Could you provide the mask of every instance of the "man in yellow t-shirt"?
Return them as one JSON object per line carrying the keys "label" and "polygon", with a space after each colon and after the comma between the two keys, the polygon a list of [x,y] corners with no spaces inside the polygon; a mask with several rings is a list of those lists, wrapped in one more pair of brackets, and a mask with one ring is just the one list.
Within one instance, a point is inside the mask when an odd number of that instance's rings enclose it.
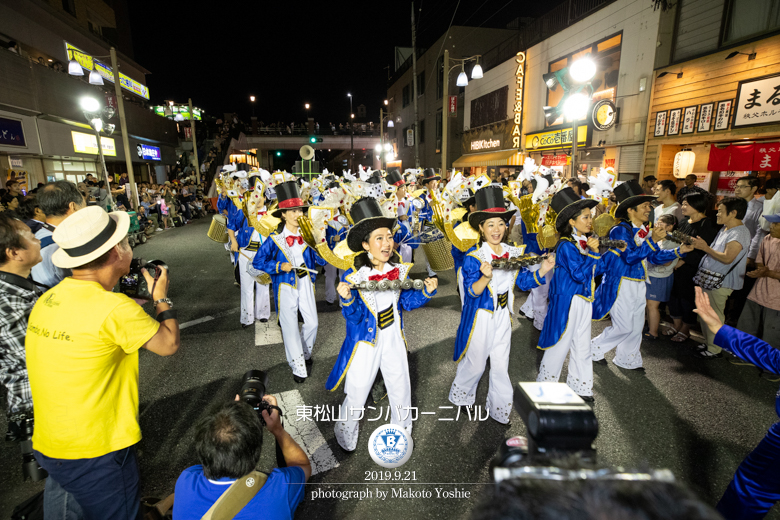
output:
{"label": "man in yellow t-shirt", "polygon": [[153,291],[157,316],[156,321],[127,295],[111,292],[120,278],[128,274],[133,253],[126,240],[130,217],[124,212],[106,213],[101,207],[88,207],[67,217],[55,230],[53,238],[60,248],[51,258],[57,267],[72,269],[73,274],[45,293],[33,308],[28,324],[26,348],[27,364],[36,416],[33,443],[36,459],[49,474],[44,495],[45,514],[75,499],[85,519],[136,519],[139,514],[139,476],[134,446],[141,438],[138,416],[138,350],[143,347],[162,356],[173,355],[179,348],[179,325],[167,295],[168,277],[164,269],[156,282],[146,271],[144,277]]}

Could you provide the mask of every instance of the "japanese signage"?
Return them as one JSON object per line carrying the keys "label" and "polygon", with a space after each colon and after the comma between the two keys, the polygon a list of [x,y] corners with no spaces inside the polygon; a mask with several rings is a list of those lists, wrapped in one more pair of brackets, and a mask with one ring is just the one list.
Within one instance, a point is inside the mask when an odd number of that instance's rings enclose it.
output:
{"label": "japanese signage", "polygon": [[744,176],[743,172],[728,171],[726,172],[721,172],[719,177],[716,194],[719,196],[734,196],[736,184],[739,178]]}
{"label": "japanese signage", "polygon": [[[559,130],[542,132],[526,135],[526,149],[540,150],[571,147],[573,133],[571,127]],[[588,126],[577,126],[577,138],[578,146],[587,144],[588,130]]]}
{"label": "japanese signage", "polygon": [[693,133],[696,119],[697,106],[691,106],[684,109],[682,121],[682,128],[681,133],[686,134]]}
{"label": "japanese signage", "polygon": [[[97,137],[93,134],[89,134],[73,131],[71,132],[75,152],[96,155],[98,154]],[[113,138],[101,137],[101,145],[104,155],[109,156],[116,156],[116,146]]]}
{"label": "japanese signage", "polygon": [[414,146],[414,130],[410,128],[406,132],[407,146]]}
{"label": "japanese signage", "polygon": [[448,99],[448,111],[449,117],[457,117],[457,96],[449,96]]}
{"label": "japanese signage", "polygon": [[761,143],[755,145],[753,170],[771,171],[780,169],[780,142],[774,142],[772,143]]}
{"label": "japanese signage", "polygon": [[[163,117],[172,116],[179,114],[186,120],[190,119],[189,107],[185,105],[184,106],[168,105],[164,105],[162,106],[155,106],[154,109],[155,114]],[[197,108],[193,108],[193,118],[196,120],[202,120],[201,109]]]}
{"label": "japanese signage", "polygon": [[516,79],[515,98],[513,108],[514,120],[513,118],[512,141],[512,148],[520,149],[521,145],[522,108],[524,83],[524,78],[525,52],[518,52],[515,60],[518,65],[516,71]]}
{"label": "japanese signage", "polygon": [[[95,70],[105,80],[115,83],[114,74],[110,66],[93,59],[90,55],[65,41],[67,54],[69,60],[74,59],[84,68],[90,71]],[[119,72],[119,78],[121,87],[136,94],[137,95],[146,99],[150,99],[148,88],[144,85]]]}
{"label": "japanese signage", "polygon": [[191,127],[188,126],[184,128],[185,139],[189,140],[192,138],[191,131]]}
{"label": "japanese signage", "polygon": [[0,145],[22,147],[26,147],[26,143],[23,128],[22,121],[20,120],[0,117]]}
{"label": "japanese signage", "polygon": [[550,167],[551,166],[564,166],[569,164],[569,156],[565,154],[560,155],[543,155],[542,160],[542,165]]}
{"label": "japanese signage", "polygon": [[711,129],[712,115],[713,111],[714,103],[708,103],[700,105],[700,110],[697,129],[697,132],[706,132]]}
{"label": "japanese signage", "polygon": [[160,148],[141,144],[137,144],[137,151],[138,157],[144,159],[160,161],[161,159],[161,153]]}
{"label": "japanese signage", "polygon": [[608,99],[603,99],[596,102],[593,107],[591,119],[596,130],[603,131],[607,130],[616,124],[617,115],[616,108],[613,102]]}
{"label": "japanese signage", "polygon": [[680,124],[682,109],[674,109],[669,112],[669,116],[668,131],[667,135],[678,135],[680,130]]}
{"label": "japanese signage", "polygon": [[498,139],[483,139],[471,141],[470,146],[470,150],[474,151],[478,150],[495,149],[499,149],[501,146],[501,141]]}
{"label": "japanese signage", "polygon": [[731,109],[732,104],[732,100],[718,101],[715,118],[714,130],[725,130],[728,128]]}
{"label": "japanese signage", "polygon": [[665,133],[666,124],[667,118],[667,110],[662,112],[657,112],[656,115],[654,134],[655,137],[662,137]]}
{"label": "japanese signage", "polygon": [[23,159],[20,157],[9,156],[9,161],[11,168],[23,168]]}
{"label": "japanese signage", "polygon": [[780,73],[772,76],[740,82],[737,93],[733,127],[740,127],[774,123],[780,123]]}

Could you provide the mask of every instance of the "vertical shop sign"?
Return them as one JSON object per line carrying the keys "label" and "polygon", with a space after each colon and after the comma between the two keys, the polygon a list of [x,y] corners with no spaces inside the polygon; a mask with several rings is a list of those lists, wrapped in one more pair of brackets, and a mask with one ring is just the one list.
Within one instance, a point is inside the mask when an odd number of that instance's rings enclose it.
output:
{"label": "vertical shop sign", "polygon": [[524,82],[524,69],[526,58],[525,53],[521,51],[517,53],[516,58],[517,67],[516,72],[516,83],[513,113],[514,113],[512,136],[512,147],[519,149],[521,146],[522,109]]}

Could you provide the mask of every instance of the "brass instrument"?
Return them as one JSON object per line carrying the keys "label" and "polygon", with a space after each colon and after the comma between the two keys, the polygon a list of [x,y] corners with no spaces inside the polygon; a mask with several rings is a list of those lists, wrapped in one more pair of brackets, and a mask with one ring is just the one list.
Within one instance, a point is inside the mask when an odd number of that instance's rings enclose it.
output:
{"label": "brass instrument", "polygon": [[424,282],[421,280],[415,280],[407,279],[403,281],[397,280],[365,281],[355,285],[350,285],[350,289],[356,289],[368,291],[383,291],[388,290],[411,289],[419,290],[424,288]]}
{"label": "brass instrument", "polygon": [[492,260],[491,264],[494,269],[507,270],[512,271],[540,263],[546,259],[548,255],[544,255],[540,256],[536,255],[524,255],[519,257],[507,258],[497,258]]}
{"label": "brass instrument", "polygon": [[596,217],[593,221],[593,229],[596,234],[601,237],[607,237],[611,229],[617,224],[616,220],[612,214],[608,213],[604,213]]}
{"label": "brass instrument", "polygon": [[298,218],[301,235],[305,242],[311,247],[315,249],[324,260],[338,269],[348,270],[354,267],[354,258],[358,255],[347,248],[346,240],[340,241],[332,251],[326,241],[317,242],[314,236],[312,221],[309,217],[304,215]]}

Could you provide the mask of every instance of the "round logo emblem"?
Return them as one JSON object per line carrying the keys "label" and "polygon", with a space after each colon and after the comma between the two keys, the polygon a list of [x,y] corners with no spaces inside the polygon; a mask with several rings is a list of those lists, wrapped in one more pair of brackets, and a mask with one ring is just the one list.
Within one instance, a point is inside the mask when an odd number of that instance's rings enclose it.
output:
{"label": "round logo emblem", "polygon": [[137,154],[139,158],[142,158],[143,156],[143,149],[141,145],[137,145]]}
{"label": "round logo emblem", "polygon": [[379,427],[374,431],[370,437],[368,445],[369,452],[374,462],[383,467],[388,468],[394,468],[399,467],[408,461],[413,450],[413,440],[402,427],[394,424],[388,424]]}
{"label": "round logo emblem", "polygon": [[246,479],[246,486],[251,488],[252,487],[253,487],[255,483],[255,479],[251,477],[250,477]]}
{"label": "round logo emblem", "polygon": [[616,112],[614,103],[610,100],[606,99],[602,99],[594,104],[592,115],[593,124],[596,130],[603,131],[612,127],[616,121]]}

